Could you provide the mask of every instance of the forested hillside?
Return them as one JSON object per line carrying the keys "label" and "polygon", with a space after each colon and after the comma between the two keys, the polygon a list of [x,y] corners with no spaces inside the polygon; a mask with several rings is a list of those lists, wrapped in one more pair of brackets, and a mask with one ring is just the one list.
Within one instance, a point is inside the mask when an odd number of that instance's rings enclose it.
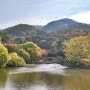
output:
{"label": "forested hillside", "polygon": [[66,19],[62,19],[54,21],[53,21],[49,23],[43,27],[41,28],[45,31],[48,32],[52,32],[53,31],[54,32],[58,30],[62,29],[66,27],[78,24],[80,23],[71,19],[65,18]]}
{"label": "forested hillside", "polygon": [[37,44],[37,45],[43,49],[47,49],[52,50],[53,53],[59,55],[57,54],[61,55],[59,54],[63,53],[63,49],[66,47],[63,45],[63,42],[71,39],[78,36],[85,36],[89,34],[90,30],[90,25],[77,22],[71,19],[64,18],[66,19],[56,20],[58,21],[53,21],[44,26],[35,26],[24,24],[20,24],[15,26],[9,27],[5,29],[4,29],[0,32],[1,38],[2,36],[2,40],[5,44],[5,42],[8,43],[12,43],[21,44],[32,41],[33,42]]}
{"label": "forested hillside", "polygon": [[68,26],[63,28],[64,29],[59,29],[55,32],[51,32],[50,34],[52,35],[53,34],[55,36],[60,38],[64,40],[68,40],[74,37],[79,36],[84,36],[88,34],[89,34],[90,30],[90,25],[80,23],[76,23],[78,24]]}
{"label": "forested hillside", "polygon": [[2,31],[7,32],[5,33],[9,34],[20,37],[30,36],[43,35],[41,34],[45,35],[46,33],[45,32],[40,30],[41,29],[36,29],[39,27],[35,28],[37,27],[35,26],[24,24],[18,24],[18,25],[7,28]]}

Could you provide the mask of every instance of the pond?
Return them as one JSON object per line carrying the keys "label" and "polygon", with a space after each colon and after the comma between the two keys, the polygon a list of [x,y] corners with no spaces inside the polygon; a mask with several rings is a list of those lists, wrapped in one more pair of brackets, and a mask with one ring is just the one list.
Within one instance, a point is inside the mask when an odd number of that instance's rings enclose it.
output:
{"label": "pond", "polygon": [[1,68],[0,71],[0,90],[90,90],[90,70],[80,69],[76,68],[78,69],[72,69],[62,66],[58,64],[40,64],[42,65],[37,65],[29,67],[10,68]]}

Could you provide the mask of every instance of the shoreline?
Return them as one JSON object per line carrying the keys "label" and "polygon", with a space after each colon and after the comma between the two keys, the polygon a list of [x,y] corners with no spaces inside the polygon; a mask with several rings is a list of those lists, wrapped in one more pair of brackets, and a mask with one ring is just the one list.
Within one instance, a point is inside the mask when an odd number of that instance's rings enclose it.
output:
{"label": "shoreline", "polygon": [[[72,69],[74,68],[83,69],[90,69],[90,66],[74,66],[76,65],[72,66],[74,65],[69,65],[65,63],[66,64],[59,63],[55,63],[57,64],[61,64],[59,65],[65,66]],[[38,65],[45,64],[56,64],[54,63],[32,63],[34,64],[30,63],[32,64],[26,64],[25,67],[34,67]]]}

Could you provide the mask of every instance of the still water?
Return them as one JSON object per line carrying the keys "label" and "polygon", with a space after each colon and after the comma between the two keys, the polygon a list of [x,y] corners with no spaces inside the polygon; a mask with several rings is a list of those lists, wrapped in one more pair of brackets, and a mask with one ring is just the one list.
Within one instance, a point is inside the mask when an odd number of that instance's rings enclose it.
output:
{"label": "still water", "polygon": [[90,90],[90,70],[80,69],[70,69],[66,67],[62,66],[58,64],[41,64],[43,65],[39,65],[28,67],[12,68],[1,68],[0,71],[0,90]]}

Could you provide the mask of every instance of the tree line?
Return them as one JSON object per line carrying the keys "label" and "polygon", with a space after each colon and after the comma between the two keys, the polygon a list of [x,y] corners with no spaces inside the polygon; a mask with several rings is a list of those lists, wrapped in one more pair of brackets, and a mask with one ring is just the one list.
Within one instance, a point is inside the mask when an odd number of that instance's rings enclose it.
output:
{"label": "tree line", "polygon": [[41,59],[42,58],[41,49],[41,48],[34,43],[33,42],[29,42],[22,44],[5,44],[3,45],[1,41],[1,37],[0,40],[0,67],[4,67],[7,66],[11,67],[20,66],[24,66],[25,64],[34,62]]}
{"label": "tree line", "polygon": [[[41,51],[41,48],[36,44],[32,42],[28,42],[21,44],[13,44],[9,41],[7,41],[7,43],[2,44],[1,36],[0,39],[0,67],[9,66],[11,67],[16,66],[23,66],[28,63],[32,63],[42,59],[42,57],[47,56],[49,52],[51,52],[50,50],[42,49]],[[57,39],[54,41],[53,42],[51,46],[52,46],[52,52],[56,53],[58,52],[62,52],[60,53],[59,53],[57,58],[57,59],[61,59],[59,60],[64,61],[64,60],[66,56],[66,62],[68,62],[70,64],[78,66],[90,66],[90,34],[89,34],[85,36],[81,36],[75,37],[71,39],[66,41],[62,41],[61,39]],[[46,45],[45,42],[44,44]]]}

